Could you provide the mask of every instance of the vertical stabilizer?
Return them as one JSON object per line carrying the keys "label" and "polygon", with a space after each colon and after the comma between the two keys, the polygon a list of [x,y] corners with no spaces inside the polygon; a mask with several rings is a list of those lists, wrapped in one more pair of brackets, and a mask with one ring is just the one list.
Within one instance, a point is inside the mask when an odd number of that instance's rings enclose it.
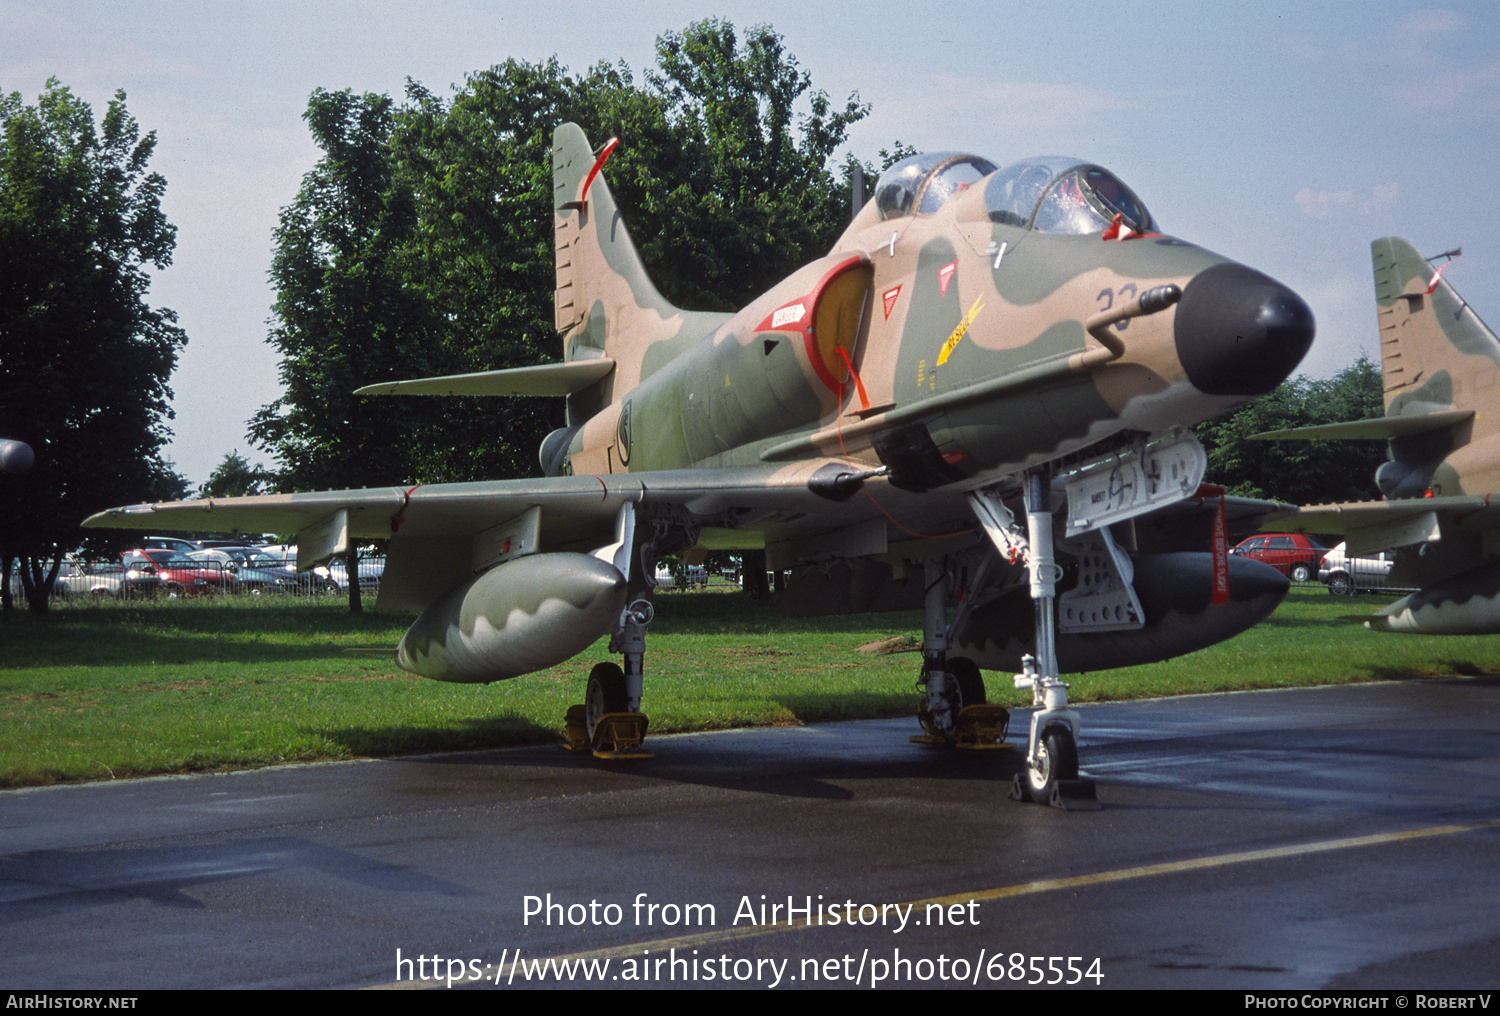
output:
{"label": "vertical stabilizer", "polygon": [[1380,335],[1386,416],[1411,416],[1456,409],[1479,411],[1475,422],[1482,425],[1485,416],[1500,421],[1500,413],[1484,413],[1491,406],[1500,410],[1500,341],[1430,263],[1405,240],[1385,237],[1371,244]]}
{"label": "vertical stabilizer", "polygon": [[594,152],[581,128],[569,122],[554,130],[553,169],[556,270],[555,325],[563,337],[565,360],[584,359],[625,351],[617,347],[648,342],[677,311],[663,298],[649,279],[601,171],[612,145]]}

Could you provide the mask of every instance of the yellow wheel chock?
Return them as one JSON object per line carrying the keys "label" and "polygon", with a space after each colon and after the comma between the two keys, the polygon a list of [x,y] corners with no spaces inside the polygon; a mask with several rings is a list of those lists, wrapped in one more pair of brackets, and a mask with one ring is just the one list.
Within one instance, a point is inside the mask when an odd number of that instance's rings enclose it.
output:
{"label": "yellow wheel chock", "polygon": [[645,759],[654,757],[653,753],[640,749],[647,731],[648,718],[642,713],[607,713],[599,717],[592,740],[588,737],[585,705],[576,705],[569,708],[566,716],[565,747],[572,751],[591,751],[596,758],[611,759]]}
{"label": "yellow wheel chock", "polygon": [[966,750],[998,750],[1012,746],[1003,742],[1008,722],[1008,710],[999,705],[985,704],[965,706],[955,719],[952,739],[945,737],[935,728],[924,701],[918,708],[918,718],[924,729],[924,733],[910,736],[911,743],[932,745],[951,745]]}

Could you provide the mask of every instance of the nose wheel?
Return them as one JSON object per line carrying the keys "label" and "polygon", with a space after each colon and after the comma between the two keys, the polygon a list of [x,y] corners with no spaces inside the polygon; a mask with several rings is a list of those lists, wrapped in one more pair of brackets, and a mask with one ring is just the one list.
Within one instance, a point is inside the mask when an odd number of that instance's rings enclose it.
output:
{"label": "nose wheel", "polygon": [[1034,755],[1026,760],[1024,772],[1017,775],[1017,784],[1024,784],[1024,794],[1036,803],[1052,804],[1064,784],[1078,780],[1078,755],[1076,742],[1070,729],[1064,725],[1056,724],[1047,728],[1038,740]]}

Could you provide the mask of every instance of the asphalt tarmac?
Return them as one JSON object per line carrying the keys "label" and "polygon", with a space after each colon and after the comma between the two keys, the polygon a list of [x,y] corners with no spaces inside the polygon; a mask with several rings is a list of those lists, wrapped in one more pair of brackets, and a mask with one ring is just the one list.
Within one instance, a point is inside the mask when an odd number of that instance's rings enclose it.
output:
{"label": "asphalt tarmac", "polygon": [[1495,988],[1500,976],[1500,678],[1475,678],[1212,696],[1083,707],[1082,769],[1097,781],[1101,810],[1073,813],[1006,800],[1020,752],[963,754],[909,744],[913,719],[648,739],[654,760],[609,764],[546,747],[0,792],[0,988],[17,989],[428,987],[482,976],[480,987],[967,987],[1316,989],[1321,988]]}

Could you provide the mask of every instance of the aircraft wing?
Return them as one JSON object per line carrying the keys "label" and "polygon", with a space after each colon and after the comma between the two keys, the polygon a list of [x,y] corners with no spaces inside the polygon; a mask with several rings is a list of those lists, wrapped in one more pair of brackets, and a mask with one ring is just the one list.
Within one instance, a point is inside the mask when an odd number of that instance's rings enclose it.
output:
{"label": "aircraft wing", "polygon": [[1449,428],[1472,419],[1475,414],[1473,410],[1452,410],[1430,413],[1376,418],[1266,432],[1252,435],[1252,440],[1341,440],[1345,439],[1386,440]]}
{"label": "aircraft wing", "polygon": [[810,478],[828,464],[847,472],[842,464],[826,459],[784,467],[753,467],[571,476],[267,495],[145,504],[108,509],[85,520],[85,527],[151,530],[300,533],[341,511],[347,514],[348,537],[366,539],[476,533],[520,512],[536,506],[563,525],[586,531],[593,524],[612,521],[624,503],[679,506],[702,521],[732,522],[774,516],[787,521],[814,508],[835,519],[851,513],[827,511],[835,503],[809,489]]}
{"label": "aircraft wing", "polygon": [[451,375],[373,384],[357,389],[355,395],[564,396],[582,390],[599,381],[614,369],[616,361],[606,358],[598,358],[456,375]]}
{"label": "aircraft wing", "polygon": [[510,541],[525,535],[536,543],[522,552],[566,550],[590,553],[615,541],[617,520],[626,504],[699,531],[702,545],[727,548],[784,547],[787,555],[802,553],[808,546],[871,547],[870,552],[884,553],[885,525],[882,510],[940,536],[974,527],[961,493],[950,496],[914,495],[877,481],[878,500],[831,489],[819,481],[851,471],[842,461],[825,459],[787,465],[570,476],[255,496],[135,505],[110,509],[86,519],[84,526],[149,531],[297,532],[300,568],[309,567],[345,550],[350,539],[391,540],[379,606],[419,609],[510,550]]}
{"label": "aircraft wing", "polygon": [[[561,550],[590,553],[615,542],[620,509],[629,503],[643,514],[695,529],[700,546],[724,549],[766,548],[773,567],[788,567],[797,560],[878,555],[909,538],[931,550],[934,537],[969,546],[978,539],[974,516],[961,490],[905,492],[880,479],[836,491],[828,481],[851,473],[843,460],[823,459],[792,464],[538,478],[269,495],[135,505],[107,510],[86,520],[85,526],[146,531],[210,531],[297,534],[299,567],[308,568],[346,550],[350,539],[390,540],[379,606],[394,609],[420,609],[506,554]],[[1151,511],[1136,521],[1142,547],[1153,552],[1207,549],[1218,499],[1189,499]],[[1227,502],[1230,534],[1252,532],[1263,520],[1293,509],[1277,503],[1230,497]]]}
{"label": "aircraft wing", "polygon": [[1474,535],[1500,527],[1500,499],[1487,496],[1458,496],[1318,505],[1301,508],[1292,518],[1275,521],[1275,528],[1281,531],[1312,533],[1336,533],[1345,535],[1348,553],[1353,556],[1366,556],[1385,550],[1438,540],[1441,534],[1446,537]]}

